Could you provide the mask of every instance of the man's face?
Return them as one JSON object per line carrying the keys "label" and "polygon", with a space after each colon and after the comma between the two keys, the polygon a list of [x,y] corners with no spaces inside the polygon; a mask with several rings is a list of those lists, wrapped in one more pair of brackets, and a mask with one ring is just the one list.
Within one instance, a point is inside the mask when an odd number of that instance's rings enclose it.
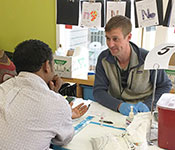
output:
{"label": "man's face", "polygon": [[131,33],[129,33],[125,38],[122,32],[122,29],[120,28],[115,28],[108,32],[106,32],[106,42],[109,49],[112,55],[117,57],[118,56],[122,56],[126,53],[128,52],[127,46],[128,48],[129,41],[131,38]]}

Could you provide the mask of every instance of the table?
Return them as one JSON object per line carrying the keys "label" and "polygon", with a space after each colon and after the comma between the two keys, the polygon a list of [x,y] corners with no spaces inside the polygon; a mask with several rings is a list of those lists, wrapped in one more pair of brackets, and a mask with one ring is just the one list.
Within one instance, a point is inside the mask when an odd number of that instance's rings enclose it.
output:
{"label": "table", "polygon": [[88,79],[87,80],[83,79],[73,78],[67,78],[61,77],[61,78],[64,82],[68,82],[75,83],[77,84],[76,89],[77,95],[75,95],[79,98],[82,98],[83,96],[82,91],[82,87],[79,85],[84,85],[93,86],[94,85],[94,81],[95,75],[88,75]]}
{"label": "table", "polygon": [[[97,137],[114,132],[114,129],[112,129],[102,126],[99,125],[95,127],[96,126],[90,125],[88,124],[87,126],[83,128],[75,135],[73,139],[68,145],[63,147],[63,148],[67,149],[76,150],[92,150],[92,147],[90,142],[91,138]],[[126,116],[124,116],[119,113],[113,111],[109,109],[104,107],[96,102],[92,102],[90,107],[87,113],[79,119],[73,120],[73,125],[75,126],[80,123],[88,117],[86,116],[94,116],[94,117],[93,121],[98,122],[99,118],[103,116],[104,118],[104,120],[108,120],[113,121],[115,126],[118,127],[125,127]],[[161,150],[161,148],[160,148],[155,145],[153,146],[149,146],[148,149],[151,150]],[[121,133],[124,131],[120,130],[117,130],[116,128],[115,132],[117,133]]]}

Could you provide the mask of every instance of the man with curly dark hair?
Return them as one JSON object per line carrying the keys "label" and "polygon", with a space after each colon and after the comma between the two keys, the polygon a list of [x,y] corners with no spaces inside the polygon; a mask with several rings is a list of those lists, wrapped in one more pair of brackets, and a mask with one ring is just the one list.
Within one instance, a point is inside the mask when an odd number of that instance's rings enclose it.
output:
{"label": "man with curly dark hair", "polygon": [[72,125],[72,118],[77,118],[83,115],[87,110],[87,106],[82,106],[82,103],[73,109],[71,107],[68,103],[63,96],[57,93],[61,85],[61,80],[58,76],[54,74],[54,63],[51,49],[48,45],[43,42],[39,40],[28,40],[19,44],[15,49],[13,60],[16,67],[17,76],[8,80],[0,85],[0,149],[16,150],[20,150],[24,149],[29,150],[45,150],[49,148],[51,141],[58,145],[64,145],[70,142],[74,134],[74,129]]}

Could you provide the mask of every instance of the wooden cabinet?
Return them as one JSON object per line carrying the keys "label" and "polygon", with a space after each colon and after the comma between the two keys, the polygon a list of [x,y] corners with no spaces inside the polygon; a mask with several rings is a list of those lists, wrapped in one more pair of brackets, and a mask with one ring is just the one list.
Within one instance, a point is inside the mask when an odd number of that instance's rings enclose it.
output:
{"label": "wooden cabinet", "polygon": [[78,84],[77,85],[76,90],[77,94],[76,92],[78,98],[82,98],[83,97],[83,93],[82,88],[80,85],[84,85],[93,86],[94,85],[94,81],[95,75],[89,75],[87,80],[75,78],[63,78],[62,76],[62,80],[65,82],[69,82]]}

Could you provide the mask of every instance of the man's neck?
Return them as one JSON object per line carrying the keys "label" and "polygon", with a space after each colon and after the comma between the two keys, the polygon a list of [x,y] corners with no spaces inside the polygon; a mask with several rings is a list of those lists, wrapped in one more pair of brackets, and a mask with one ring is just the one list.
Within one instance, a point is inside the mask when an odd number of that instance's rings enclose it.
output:
{"label": "man's neck", "polygon": [[123,69],[127,67],[130,61],[131,54],[131,50],[130,48],[130,52],[125,54],[122,56],[117,56],[118,62],[121,68]]}
{"label": "man's neck", "polygon": [[121,69],[124,69],[128,66],[130,59],[127,60],[122,62],[118,61],[119,65],[120,65]]}

